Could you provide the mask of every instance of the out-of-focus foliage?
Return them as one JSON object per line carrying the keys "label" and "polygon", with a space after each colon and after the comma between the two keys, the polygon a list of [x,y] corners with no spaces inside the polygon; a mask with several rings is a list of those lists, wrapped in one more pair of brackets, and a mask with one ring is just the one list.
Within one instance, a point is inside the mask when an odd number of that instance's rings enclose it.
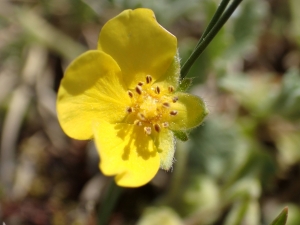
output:
{"label": "out-of-focus foliage", "polygon": [[181,220],[177,214],[173,212],[174,211],[170,209],[165,207],[159,207],[155,208],[149,208],[146,210],[145,211],[141,219],[137,224],[140,225],[154,225],[158,224],[173,225],[181,225],[183,224]]}
{"label": "out-of-focus foliage", "polygon": [[271,224],[272,225],[285,225],[287,220],[288,214],[288,208],[284,208],[283,210],[275,219]]}
{"label": "out-of-focus foliage", "polygon": [[[188,134],[177,134],[184,142],[178,141],[175,164],[172,171],[159,173],[151,183],[138,189],[126,189],[121,192],[117,205],[110,216],[110,224],[159,224],[264,225],[270,224],[285,206],[289,207],[288,225],[300,225],[300,181],[300,33],[299,0],[244,0],[225,26],[197,61],[188,75],[193,81],[189,91],[204,98],[209,108],[210,115],[201,127],[193,130]],[[104,200],[110,180],[100,174],[98,167],[98,157],[92,143],[72,140],[65,136],[58,125],[55,108],[56,92],[65,68],[71,60],[87,49],[95,49],[99,32],[105,22],[126,8],[148,7],[154,10],[158,21],[178,38],[179,51],[183,62],[187,59],[219,4],[219,0],[162,0],[158,1],[134,0],[13,0],[0,2],[0,148],[0,220],[8,224],[58,224],[96,224],[98,211],[106,207]],[[188,80],[180,87],[185,89],[190,85]]]}

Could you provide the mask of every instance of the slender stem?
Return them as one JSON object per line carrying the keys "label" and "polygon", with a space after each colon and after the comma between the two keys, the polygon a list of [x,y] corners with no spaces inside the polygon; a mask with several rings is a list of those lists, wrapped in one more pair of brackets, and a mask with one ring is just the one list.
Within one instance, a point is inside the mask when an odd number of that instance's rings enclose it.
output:
{"label": "slender stem", "polygon": [[183,79],[187,74],[191,67],[194,63],[196,60],[206,48],[208,45],[213,39],[219,31],[227,21],[240,3],[243,1],[241,0],[234,0],[231,4],[214,26],[209,32],[203,39],[202,41],[196,48],[184,64],[181,70],[181,79]]}
{"label": "slender stem", "polygon": [[115,184],[114,180],[112,179],[110,182],[102,203],[98,211],[98,218],[97,225],[107,225],[111,216],[111,214],[123,189]]}
{"label": "slender stem", "polygon": [[214,13],[213,17],[209,23],[207,27],[204,31],[199,40],[196,46],[199,46],[203,40],[215,25],[218,21],[219,19],[222,15],[228,4],[230,0],[222,0],[220,4],[217,9],[218,10]]}

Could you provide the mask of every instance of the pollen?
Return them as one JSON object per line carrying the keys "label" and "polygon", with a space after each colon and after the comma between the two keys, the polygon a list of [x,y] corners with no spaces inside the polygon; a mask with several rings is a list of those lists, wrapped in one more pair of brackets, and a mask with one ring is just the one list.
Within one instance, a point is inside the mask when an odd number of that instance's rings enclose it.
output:
{"label": "pollen", "polygon": [[142,93],[142,88],[138,85],[138,87],[137,85],[135,89],[136,91],[140,96]]}
{"label": "pollen", "polygon": [[132,91],[128,90],[128,94],[131,99],[133,96],[133,95]]}
{"label": "pollen", "polygon": [[131,113],[133,111],[132,107],[127,107],[126,111],[129,113]]}
{"label": "pollen", "polygon": [[149,84],[152,82],[152,76],[151,75],[147,75],[146,78],[146,83]]}
{"label": "pollen", "polygon": [[172,100],[173,103],[175,103],[179,100],[178,97],[173,97]]}
{"label": "pollen", "polygon": [[138,117],[142,120],[145,120],[145,116],[141,113],[138,113]]}
{"label": "pollen", "polygon": [[169,127],[169,123],[168,122],[164,122],[163,121],[162,126],[165,128]]}
{"label": "pollen", "polygon": [[174,116],[178,114],[178,112],[174,110],[172,110],[171,112],[170,110],[170,115]]}
{"label": "pollen", "polygon": [[141,126],[142,126],[142,122],[138,120],[135,120],[134,123],[134,125]]}
{"label": "pollen", "polygon": [[155,124],[154,127],[154,128],[156,132],[160,132],[161,129],[159,124]]}
{"label": "pollen", "polygon": [[173,86],[169,86],[168,89],[168,90],[170,93],[174,92],[174,87]]}
{"label": "pollen", "polygon": [[150,135],[152,131],[151,127],[144,127],[144,130],[145,134]]}
{"label": "pollen", "polygon": [[155,91],[156,94],[160,94],[160,90],[159,86],[156,86]]}
{"label": "pollen", "polygon": [[171,117],[175,116],[179,113],[173,108],[178,100],[178,97],[174,96],[171,92],[175,89],[171,86],[166,88],[162,88],[154,83],[151,75],[147,75],[144,82],[142,81],[138,81],[134,89],[128,90],[128,94],[131,99],[131,104],[126,108],[127,114],[124,122],[135,125],[141,127],[146,135],[154,135],[160,133],[164,129],[168,129]]}

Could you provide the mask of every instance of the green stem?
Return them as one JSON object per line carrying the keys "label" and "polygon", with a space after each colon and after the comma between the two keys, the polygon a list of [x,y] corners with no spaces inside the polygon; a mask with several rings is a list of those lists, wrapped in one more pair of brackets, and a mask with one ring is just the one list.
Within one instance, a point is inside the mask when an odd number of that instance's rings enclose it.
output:
{"label": "green stem", "polygon": [[246,214],[248,209],[249,209],[250,202],[251,200],[249,195],[245,193],[245,197],[243,198],[238,206],[236,213],[234,217],[230,223],[232,225],[237,225],[242,224],[244,218]]}
{"label": "green stem", "polygon": [[200,44],[196,46],[196,48],[184,64],[181,70],[181,79],[182,79],[186,76],[192,65],[193,65],[196,60],[206,48],[208,45],[213,39],[219,31],[227,21],[240,3],[243,1],[241,0],[234,0],[231,4],[221,17],[215,24],[213,27],[206,36],[205,36]]}
{"label": "green stem", "polygon": [[213,17],[209,23],[207,27],[204,31],[199,40],[196,46],[196,47],[200,45],[203,40],[215,25],[223,13],[227,6],[230,0],[222,0],[222,1],[218,7],[217,10],[213,16]]}
{"label": "green stem", "polygon": [[108,187],[102,203],[98,211],[98,220],[97,225],[107,225],[111,216],[111,214],[123,189],[115,184],[114,180],[112,179]]}

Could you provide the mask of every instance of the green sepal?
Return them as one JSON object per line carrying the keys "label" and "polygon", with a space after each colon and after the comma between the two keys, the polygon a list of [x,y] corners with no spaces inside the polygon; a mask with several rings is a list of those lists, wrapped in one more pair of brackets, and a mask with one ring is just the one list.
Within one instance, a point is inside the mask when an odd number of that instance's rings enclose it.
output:
{"label": "green sepal", "polygon": [[285,207],[282,211],[275,219],[270,225],[285,225],[287,221],[288,213],[288,207]]}
{"label": "green sepal", "polygon": [[183,131],[173,131],[174,134],[176,138],[178,138],[180,140],[185,142],[186,141],[189,139],[187,133]]}
{"label": "green sepal", "polygon": [[179,85],[177,89],[177,91],[183,92],[187,91],[187,89],[191,86],[193,79],[194,78],[183,78],[185,79],[181,80]]}

